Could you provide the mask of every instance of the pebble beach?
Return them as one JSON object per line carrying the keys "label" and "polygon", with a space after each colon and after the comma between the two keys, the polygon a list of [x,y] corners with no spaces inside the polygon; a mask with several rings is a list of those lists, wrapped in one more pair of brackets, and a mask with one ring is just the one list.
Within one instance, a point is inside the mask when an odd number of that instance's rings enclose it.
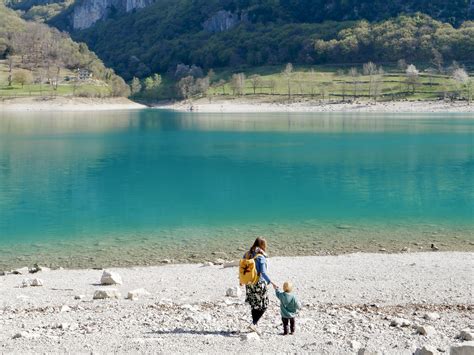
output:
{"label": "pebble beach", "polygon": [[293,281],[294,292],[304,306],[298,317],[296,335],[282,336],[279,305],[271,289],[270,294],[270,307],[260,323],[261,336],[247,330],[251,315],[244,301],[245,290],[239,287],[235,261],[219,265],[211,263],[185,264],[107,269],[51,270],[47,268],[19,269],[15,272],[2,272],[0,279],[0,349],[1,353],[86,352],[100,353],[161,352],[165,353],[270,352],[298,352],[350,354],[473,354],[474,314],[473,310],[474,258],[471,252],[431,252],[422,253],[376,254],[360,253],[331,256],[274,257],[269,259],[269,273],[273,281],[281,285],[285,280]]}

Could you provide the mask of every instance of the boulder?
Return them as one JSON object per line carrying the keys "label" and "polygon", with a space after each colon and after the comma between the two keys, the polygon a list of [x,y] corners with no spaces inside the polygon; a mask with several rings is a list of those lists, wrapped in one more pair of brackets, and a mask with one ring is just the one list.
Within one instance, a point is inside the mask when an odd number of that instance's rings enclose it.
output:
{"label": "boulder", "polygon": [[81,300],[85,298],[85,296],[83,295],[75,295],[74,298],[76,300]]}
{"label": "boulder", "polygon": [[227,297],[235,297],[237,298],[241,296],[242,295],[242,291],[241,288],[236,286],[237,287],[232,287],[227,289],[226,294]]}
{"label": "boulder", "polygon": [[215,265],[211,262],[206,262],[201,266],[206,267],[212,266]]}
{"label": "boulder", "polygon": [[436,331],[434,327],[427,325],[417,326],[417,333],[424,336],[432,336],[436,334]]}
{"label": "boulder", "polygon": [[245,341],[249,342],[260,341],[260,337],[257,333],[253,332],[251,333],[246,333],[241,335],[241,341]]}
{"label": "boulder", "polygon": [[32,280],[31,281],[30,285],[36,287],[44,286],[42,285],[44,284],[42,279],[36,278]]}
{"label": "boulder", "polygon": [[391,321],[390,325],[396,327],[407,327],[411,325],[411,322],[408,320],[401,318],[395,318]]}
{"label": "boulder", "polygon": [[139,298],[139,297],[146,296],[150,295],[150,293],[146,290],[143,288],[139,288],[141,289],[136,289],[128,292],[126,299],[133,300],[135,300]]}
{"label": "boulder", "polygon": [[60,310],[61,313],[65,312],[69,312],[71,309],[69,306],[65,305],[63,305]]}
{"label": "boulder", "polygon": [[220,258],[216,258],[218,259],[215,259],[214,264],[217,265],[221,265],[225,264],[225,260]]}
{"label": "boulder", "polygon": [[31,279],[25,278],[24,280],[23,278],[21,285],[19,286],[23,288],[31,286]]}
{"label": "boulder", "polygon": [[473,355],[474,353],[474,341],[468,341],[470,342],[465,342],[460,344],[454,345],[450,347],[450,355]]}
{"label": "boulder", "polygon": [[357,351],[358,350],[362,347],[362,344],[360,342],[353,340],[352,340],[348,342],[348,344],[350,347],[352,349]]}
{"label": "boulder", "polygon": [[438,355],[439,353],[436,348],[435,348],[431,346],[424,346],[421,348],[417,348],[415,352],[414,351],[414,355]]}
{"label": "boulder", "polygon": [[120,292],[116,289],[99,289],[94,292],[93,299],[117,299],[121,297],[121,296]]}
{"label": "boulder", "polygon": [[119,274],[115,272],[104,271],[101,277],[100,283],[103,285],[110,285],[121,284],[123,283],[121,278]]}
{"label": "boulder", "polygon": [[423,318],[427,320],[434,321],[440,319],[440,315],[438,313],[434,312],[430,312],[426,313],[423,317],[425,317]]}
{"label": "boulder", "polygon": [[466,341],[470,341],[474,340],[474,331],[470,329],[465,329],[461,330],[458,336],[459,339],[462,340]]}

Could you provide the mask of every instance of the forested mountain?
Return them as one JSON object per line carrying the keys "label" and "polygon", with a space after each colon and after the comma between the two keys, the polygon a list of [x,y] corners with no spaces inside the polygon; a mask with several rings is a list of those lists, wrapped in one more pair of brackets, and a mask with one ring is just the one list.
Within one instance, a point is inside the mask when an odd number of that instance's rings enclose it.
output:
{"label": "forested mountain", "polygon": [[[164,72],[174,69],[178,63],[195,64],[205,69],[224,67],[274,65],[289,62],[300,64],[378,60],[431,60],[433,51],[439,52],[449,60],[455,59],[460,60],[467,59],[464,49],[472,48],[472,25],[468,22],[462,25],[472,14],[469,0],[398,1],[270,0],[157,0],[154,4],[126,15],[116,15],[85,30],[74,32],[75,38],[85,41],[95,50],[106,63],[112,66],[127,79],[147,76],[154,72]],[[410,13],[419,10],[434,17],[414,15],[391,18],[402,12]],[[418,45],[423,45],[423,51],[418,51]],[[380,21],[371,26],[371,21]]]}
{"label": "forested mountain", "polygon": [[474,27],[470,20],[474,15],[474,0],[296,0],[78,0],[67,6],[69,0],[9,0],[12,7],[25,11],[25,15],[32,17],[31,11],[38,14],[43,6],[65,6],[65,10],[52,17],[50,12],[43,19],[60,29],[69,31],[74,39],[86,42],[106,64],[112,67],[128,81],[134,76],[143,78],[157,72],[163,73],[175,70],[178,64],[196,65],[204,69],[227,67],[247,67],[288,63],[311,64],[374,61],[396,61],[401,58],[410,61],[431,61],[434,55],[442,60],[469,60],[472,55]]}

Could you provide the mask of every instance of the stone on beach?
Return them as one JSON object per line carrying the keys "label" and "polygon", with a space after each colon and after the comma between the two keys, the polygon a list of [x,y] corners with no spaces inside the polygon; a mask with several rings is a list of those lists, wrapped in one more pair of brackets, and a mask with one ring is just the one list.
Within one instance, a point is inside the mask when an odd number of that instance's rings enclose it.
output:
{"label": "stone on beach", "polygon": [[417,333],[426,336],[432,336],[437,333],[436,332],[435,328],[431,326],[427,325],[417,326]]}
{"label": "stone on beach", "polygon": [[228,288],[226,292],[226,296],[229,297],[236,297],[236,298],[241,296],[242,295],[242,291],[240,287],[235,286],[235,287]]}
{"label": "stone on beach", "polygon": [[470,341],[474,340],[474,331],[468,328],[469,329],[465,329],[461,330],[458,336],[459,339],[462,340],[466,341]]}
{"label": "stone on beach", "polygon": [[440,315],[438,313],[434,312],[429,312],[424,315],[424,317],[427,321],[428,320],[434,321],[440,319]]}
{"label": "stone on beach", "polygon": [[36,278],[31,281],[30,285],[34,287],[39,287],[44,285],[44,283],[42,279]]}
{"label": "stone on beach", "polygon": [[411,325],[411,322],[408,320],[401,318],[395,318],[391,321],[390,325],[396,327],[407,327]]}
{"label": "stone on beach", "polygon": [[422,348],[418,348],[414,353],[414,355],[435,355],[439,354],[438,350],[435,348],[431,346],[423,346]]}
{"label": "stone on beach", "polygon": [[379,352],[375,351],[370,351],[365,348],[362,348],[358,350],[357,355],[379,355]]}
{"label": "stone on beach", "polygon": [[116,289],[99,289],[94,292],[93,299],[117,299],[121,297],[121,296],[120,292]]}
{"label": "stone on beach", "polygon": [[145,288],[140,288],[138,289],[132,290],[128,292],[126,299],[133,300],[135,300],[139,298],[139,297],[151,295],[150,294],[147,290],[143,289]]}
{"label": "stone on beach", "polygon": [[362,344],[359,342],[355,340],[352,340],[348,342],[348,344],[350,347],[352,349],[357,351],[358,350],[362,347]]}
{"label": "stone on beach", "polygon": [[459,344],[451,346],[450,351],[450,355],[473,355],[474,353],[474,341],[468,341],[470,342],[466,342]]}
{"label": "stone on beach", "polygon": [[75,295],[74,298],[76,300],[81,300],[86,297],[83,295]]}
{"label": "stone on beach", "polygon": [[225,263],[223,265],[224,268],[234,267],[238,267],[239,265],[239,261],[233,261]]}
{"label": "stone on beach", "polygon": [[101,277],[101,279],[100,283],[103,285],[112,285],[119,284],[121,285],[123,283],[121,278],[119,274],[115,272],[104,271]]}

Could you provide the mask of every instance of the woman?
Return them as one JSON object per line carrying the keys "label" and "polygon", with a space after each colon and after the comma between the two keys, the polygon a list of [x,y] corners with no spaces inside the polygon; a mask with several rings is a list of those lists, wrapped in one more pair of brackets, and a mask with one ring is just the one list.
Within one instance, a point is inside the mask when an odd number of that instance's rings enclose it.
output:
{"label": "woman", "polygon": [[251,305],[252,323],[248,327],[253,331],[259,333],[257,326],[258,322],[265,312],[268,307],[269,302],[268,293],[268,284],[275,285],[270,279],[267,273],[267,253],[266,255],[267,244],[265,238],[258,237],[248,252],[243,257],[248,259],[255,258],[256,267],[259,278],[258,282],[255,285],[246,285],[246,301]]}

